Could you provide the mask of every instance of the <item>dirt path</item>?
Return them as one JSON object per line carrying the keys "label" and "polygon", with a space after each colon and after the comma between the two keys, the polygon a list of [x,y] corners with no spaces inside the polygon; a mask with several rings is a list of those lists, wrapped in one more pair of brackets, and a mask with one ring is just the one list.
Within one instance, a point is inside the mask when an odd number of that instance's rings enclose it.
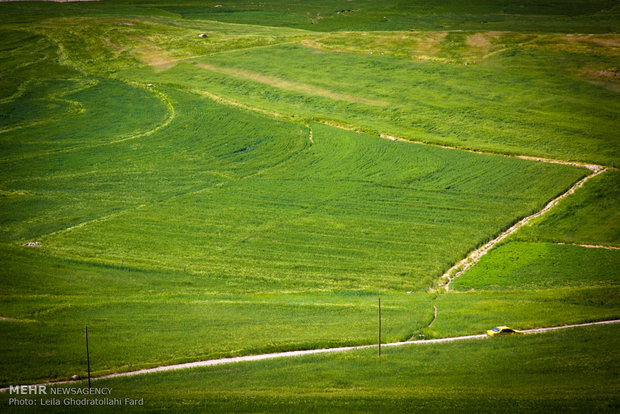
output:
{"label": "dirt path", "polygon": [[595,245],[582,244],[572,243],[555,242],[554,244],[576,246],[588,248],[604,249],[611,250],[620,250],[620,247],[613,246]]}
{"label": "dirt path", "polygon": [[17,319],[8,317],[4,317],[0,316],[0,321],[13,322],[26,322],[25,320]]}
{"label": "dirt path", "polygon": [[[212,360],[207,360],[181,364],[169,365],[134,371],[105,375],[91,379],[94,380],[122,377],[193,368],[214,366],[244,362],[258,361],[290,357],[294,357],[318,354],[324,354],[370,348],[378,346],[374,344],[368,345],[321,349],[294,351],[229,358],[225,358]],[[474,335],[425,340],[417,340],[382,344],[382,347],[395,347],[409,345],[422,345],[443,343],[488,338],[487,334],[478,334]],[[619,323],[620,319],[594,322],[524,330],[524,334],[533,334],[569,328]],[[48,382],[34,385],[55,385],[71,383],[79,383],[86,380],[83,379],[75,381],[68,381]],[[10,388],[0,388],[0,392],[7,392]]]}
{"label": "dirt path", "polygon": [[[499,236],[473,251],[443,274],[440,279],[446,281],[443,286],[446,291],[449,291],[449,284],[455,279],[461,275],[475,264],[497,244],[515,232],[520,228],[527,224],[533,219],[540,217],[549,211],[563,199],[579,188],[588,180],[606,171],[608,169],[598,166],[592,166],[591,170],[593,173],[585,177],[572,186],[569,190],[552,200],[541,210],[529,216],[524,218],[514,225],[500,234]],[[575,163],[567,163],[554,160],[554,163],[572,165]],[[548,162],[540,160],[538,160],[542,162]]]}
{"label": "dirt path", "polygon": [[434,304],[433,306],[434,310],[434,314],[433,318],[429,324],[428,323],[427,328],[430,328],[433,324],[435,321],[437,317],[437,313],[438,311],[436,306]]}

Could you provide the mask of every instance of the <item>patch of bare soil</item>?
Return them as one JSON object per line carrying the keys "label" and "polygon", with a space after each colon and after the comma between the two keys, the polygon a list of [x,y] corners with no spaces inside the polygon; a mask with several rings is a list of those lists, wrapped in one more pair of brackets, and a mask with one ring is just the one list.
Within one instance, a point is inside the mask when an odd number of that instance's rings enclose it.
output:
{"label": "patch of bare soil", "polygon": [[415,38],[416,42],[416,50],[415,54],[417,59],[422,61],[429,60],[433,60],[432,58],[438,55],[441,51],[441,42],[443,42],[447,36],[448,32],[439,32],[435,33],[422,33],[418,34]]}
{"label": "patch of bare soil", "polygon": [[608,47],[620,48],[620,35],[616,34],[567,34],[566,37],[567,41],[572,43],[579,42],[584,43],[588,43],[601,46]]}
{"label": "patch of bare soil", "polygon": [[136,57],[141,61],[153,67],[156,72],[164,71],[174,66],[178,61],[167,53],[159,48],[155,47],[149,47],[147,48],[141,48],[135,52]]}
{"label": "patch of bare soil", "polygon": [[582,73],[583,73],[590,76],[598,78],[613,79],[620,79],[620,71],[612,70],[583,70]]}
{"label": "patch of bare soil", "polygon": [[229,75],[235,77],[243,79],[248,79],[276,87],[313,95],[321,96],[337,100],[342,100],[357,103],[361,103],[370,105],[385,106],[389,103],[384,101],[368,99],[360,97],[339,93],[300,82],[295,82],[279,78],[274,76],[266,75],[239,69],[219,67],[207,64],[198,64],[198,66],[208,70]]}
{"label": "patch of bare soil", "polygon": [[482,48],[489,48],[493,45],[490,41],[484,34],[480,33],[476,33],[476,34],[468,36],[466,39],[466,44],[471,47]]}
{"label": "patch of bare soil", "polygon": [[578,74],[583,77],[590,83],[597,86],[616,92],[620,92],[620,71],[615,68],[611,69],[596,69],[588,68],[580,70]]}

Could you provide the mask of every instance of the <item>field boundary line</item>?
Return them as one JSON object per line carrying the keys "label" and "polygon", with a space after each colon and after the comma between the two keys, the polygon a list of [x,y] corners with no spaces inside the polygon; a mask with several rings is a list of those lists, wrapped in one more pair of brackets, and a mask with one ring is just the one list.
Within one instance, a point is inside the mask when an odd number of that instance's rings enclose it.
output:
{"label": "field boundary line", "polygon": [[[52,150],[31,154],[31,155],[0,159],[3,162],[7,162],[34,158],[38,158],[46,156],[85,150],[117,144],[145,137],[152,135],[169,126],[176,116],[176,112],[170,100],[165,94],[160,91],[151,90],[151,93],[164,104],[167,110],[162,122],[149,129],[140,131],[135,131],[121,138],[88,145],[75,146],[64,149]],[[63,118],[43,121],[33,124],[22,126],[29,127],[38,124],[56,121]],[[133,82],[122,82],[127,84],[136,88],[141,88],[140,84]],[[0,134],[8,131],[0,130]],[[76,101],[70,101],[78,104],[80,103]],[[81,111],[77,114],[84,112],[85,111]],[[68,102],[68,100],[62,100]]]}
{"label": "field boundary line", "polygon": [[[74,89],[50,95],[45,98],[35,99],[38,101],[53,101],[65,103],[69,106],[73,107],[74,111],[69,113],[66,112],[55,118],[50,118],[32,122],[19,124],[0,130],[0,134],[22,129],[59,121],[85,112],[85,109],[81,102],[69,99],[62,99],[65,97],[95,86],[99,83],[99,81],[90,79],[83,80],[67,78],[67,80],[83,83]],[[27,90],[27,85],[36,83],[34,80],[29,80],[20,84],[16,93],[10,97],[0,100],[0,104],[11,102],[26,94]]]}
{"label": "field boundary line", "polygon": [[437,318],[438,310],[436,305],[433,305],[434,311],[433,319],[431,321],[427,326],[427,328],[430,328],[436,320]]}
{"label": "field boundary line", "polygon": [[[566,191],[550,201],[539,211],[522,219],[495,238],[467,254],[466,257],[458,262],[445,272],[438,280],[445,281],[442,286],[447,293],[449,290],[449,284],[455,279],[475,264],[498,243],[534,219],[539,217],[545,214],[566,197],[572,194],[588,180],[607,171],[606,167],[597,164],[558,160],[547,158],[522,155],[512,155],[482,151],[456,147],[445,145],[411,140],[384,134],[380,134],[379,137],[388,140],[408,143],[429,146],[459,151],[463,151],[483,155],[491,155],[522,159],[528,161],[548,163],[569,166],[585,168],[591,171],[591,173],[577,182]],[[340,129],[352,131],[359,133],[364,133],[363,131],[350,127],[335,124],[325,120],[318,120],[317,122]],[[582,247],[599,248],[604,248],[604,246],[581,245]],[[607,246],[610,249],[620,249],[620,248]]]}
{"label": "field boundary line", "polygon": [[[439,148],[455,150],[467,152],[484,155],[493,155],[539,162],[586,168],[594,172],[598,172],[607,168],[600,165],[588,163],[583,163],[575,161],[566,161],[547,158],[523,155],[517,155],[503,154],[498,152],[475,150],[440,144],[411,140],[404,138],[396,137],[384,134],[380,134],[379,137],[393,141],[406,142],[421,145],[431,146]],[[325,121],[320,121],[324,124],[344,129],[348,129]]]}
{"label": "field boundary line", "polygon": [[460,151],[483,155],[497,156],[501,156],[509,158],[516,158],[531,161],[547,163],[586,168],[594,172],[598,172],[607,168],[601,165],[591,163],[587,163],[575,161],[567,161],[541,157],[525,155],[513,154],[481,150],[470,149],[461,147],[422,141],[393,136],[381,133],[366,132],[351,125],[347,126],[338,124],[330,121],[319,119],[315,119],[310,121],[312,121],[340,129],[374,136],[392,141],[402,142],[451,150]]}
{"label": "field boundary line", "polygon": [[614,250],[620,250],[620,247],[615,246],[595,245],[584,244],[574,243],[554,242],[552,244],[561,245],[576,246],[580,247],[589,248],[601,249]]}
{"label": "field boundary line", "polygon": [[[506,154],[497,152],[469,149],[461,147],[414,140],[380,133],[366,132],[351,125],[342,125],[322,119],[305,119],[298,117],[264,109],[243,103],[231,98],[215,94],[204,89],[197,89],[193,88],[188,91],[208,98],[217,103],[240,108],[274,118],[288,120],[297,123],[301,123],[310,128],[310,122],[314,122],[326,125],[343,130],[351,131],[356,133],[365,134],[389,140],[439,148],[457,151],[467,152],[476,154],[494,156],[500,156],[538,162],[585,168],[595,173],[608,169],[606,167],[592,163],[586,163],[575,161],[567,161],[534,156],[514,154]],[[314,143],[312,135],[309,139]]]}
{"label": "field boundary line", "polygon": [[541,210],[533,214],[522,219],[495,238],[469,253],[465,258],[455,264],[442,275],[439,280],[447,281],[442,285],[446,292],[449,291],[449,284],[455,279],[461,275],[475,264],[496,245],[503,240],[531,221],[545,214],[558,204],[561,200],[572,194],[588,180],[606,171],[608,168],[602,168],[595,171],[591,174],[581,179],[566,191],[547,203]]}
{"label": "field boundary line", "polygon": [[[236,357],[224,358],[161,366],[133,371],[109,374],[90,378],[94,381],[97,380],[148,374],[160,372],[231,364],[241,362],[249,362],[310,355],[343,352],[354,350],[372,348],[377,347],[377,344],[366,345],[292,351]],[[444,343],[462,341],[482,339],[488,338],[488,334],[480,334],[442,338],[395,342],[380,345],[383,347],[395,347],[407,345],[420,345]],[[541,328],[528,329],[521,331],[527,334],[534,334],[563,329],[600,325],[620,323],[620,319],[609,320]],[[28,385],[57,385],[83,382],[87,380],[80,379],[78,380],[70,380],[50,382]],[[0,392],[5,392],[9,391],[9,387],[0,388]]]}
{"label": "field boundary line", "polygon": [[188,89],[189,92],[202,96],[206,97],[219,104],[231,106],[244,109],[248,111],[254,112],[271,117],[271,118],[288,120],[295,122],[300,122],[292,116],[291,116],[245,104],[229,98],[217,95],[213,93],[203,89]]}

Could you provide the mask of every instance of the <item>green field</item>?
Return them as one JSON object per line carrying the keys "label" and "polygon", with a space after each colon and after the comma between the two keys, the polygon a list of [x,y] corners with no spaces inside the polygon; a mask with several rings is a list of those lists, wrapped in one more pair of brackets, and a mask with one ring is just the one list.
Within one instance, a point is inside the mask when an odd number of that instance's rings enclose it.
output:
{"label": "green field", "polygon": [[617,208],[618,202],[618,171],[610,171],[593,178],[571,196],[561,201],[554,210],[525,227],[481,259],[479,263],[452,283],[453,291],[439,299],[437,305],[444,314],[427,334],[441,335],[466,332],[474,326],[482,326],[501,322],[522,327],[535,327],[544,319],[547,326],[561,325],[567,321],[576,322],[619,318],[618,292],[620,252],[617,248],[595,248],[578,245],[585,243],[589,246],[617,246],[620,241],[618,234]]}
{"label": "green field", "polygon": [[514,239],[526,241],[549,242],[572,244],[614,246],[618,247],[620,242],[620,174],[616,169],[594,178],[580,191],[573,196],[563,200],[553,212],[520,231]]}
{"label": "green field", "polygon": [[[529,412],[536,411],[555,412],[559,410],[607,412],[616,411],[620,402],[617,394],[619,361],[616,353],[609,351],[608,347],[618,347],[618,327],[614,326],[580,328],[534,335],[431,345],[411,345],[395,348],[384,348],[381,358],[377,357],[375,348],[339,354],[285,358],[270,361],[238,363],[220,366],[95,381],[92,386],[113,388],[111,398],[143,398],[143,406],[115,406],[116,412],[158,412],[171,411],[196,412],[338,412],[498,412]],[[63,412],[55,407],[36,407],[51,412]],[[98,407],[91,407],[90,412],[107,411]],[[0,396],[5,405],[8,397],[6,393]],[[31,412],[15,407],[13,412]]]}
{"label": "green field", "polygon": [[[383,342],[480,333],[502,323],[522,329],[619,318],[619,250],[579,246],[620,247],[618,171],[612,168],[593,178],[547,213],[500,244],[443,291],[440,276],[465,256],[592,173],[581,166],[522,159],[515,155],[609,166],[619,161],[620,68],[619,4],[607,0],[431,2],[373,1],[251,2],[146,1],[135,0],[74,3],[0,2],[0,338],[0,386],[86,376],[83,331],[89,325],[92,373],[98,375],[174,363],[280,351],[368,344],[376,341],[377,298],[382,297]],[[375,386],[370,379],[379,367],[369,352],[246,365],[238,383],[230,380],[237,366],[156,376],[142,384],[133,379],[117,380],[116,388],[151,396],[150,412],[184,406],[193,411],[355,411],[367,406],[369,411],[495,411],[492,404],[518,403],[514,411],[584,409],[589,397],[600,411],[617,408],[617,359],[602,349],[614,349],[616,328],[585,328],[560,334],[423,348],[425,354],[411,355],[414,348],[392,349],[383,362],[392,379]],[[474,356],[499,360],[504,352],[517,352],[516,364],[542,367],[529,373],[499,367],[487,378]],[[561,369],[573,354],[595,379],[571,403],[564,398],[586,380],[564,377],[581,368]],[[425,376],[402,378],[412,357],[412,371],[432,360]],[[304,371],[308,360],[335,383],[311,378]],[[437,407],[430,407],[434,395],[454,394]],[[452,369],[439,366],[436,356],[445,354]],[[478,388],[471,385],[473,376],[486,377]],[[198,383],[212,391],[190,390]],[[514,388],[526,376],[533,382]],[[558,377],[543,376],[545,366]],[[285,382],[300,385],[284,391]]]}

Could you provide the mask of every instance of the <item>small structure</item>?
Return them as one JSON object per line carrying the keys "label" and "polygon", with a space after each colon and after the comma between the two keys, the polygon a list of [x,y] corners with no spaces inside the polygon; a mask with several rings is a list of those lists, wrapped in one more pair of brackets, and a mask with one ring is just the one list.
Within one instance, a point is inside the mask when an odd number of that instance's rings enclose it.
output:
{"label": "small structure", "polygon": [[207,35],[203,33],[198,35],[200,36],[198,37],[202,38],[206,38],[207,36]]}

